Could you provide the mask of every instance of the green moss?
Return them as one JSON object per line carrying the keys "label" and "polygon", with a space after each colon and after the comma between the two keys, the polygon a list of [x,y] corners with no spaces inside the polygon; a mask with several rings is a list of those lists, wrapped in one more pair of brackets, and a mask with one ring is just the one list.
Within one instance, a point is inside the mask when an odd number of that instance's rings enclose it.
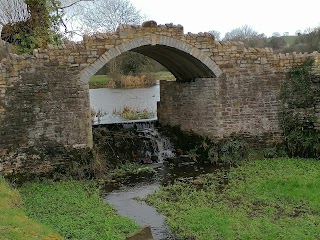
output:
{"label": "green moss", "polygon": [[69,181],[67,182],[58,182],[50,184],[35,183],[24,186],[21,190],[27,213],[32,218],[54,228],[60,234],[66,239],[88,240],[111,239],[109,240],[124,239],[127,234],[139,228],[133,221],[127,218],[118,216],[111,206],[103,202],[97,189],[92,182],[76,181]]}
{"label": "green moss", "polygon": [[[162,188],[157,192],[147,198],[147,202],[157,207],[159,211],[167,217],[170,226],[174,232],[184,239],[193,237],[198,240],[207,239],[318,239],[320,235],[320,162],[315,160],[293,159],[277,159],[260,160],[248,162],[237,168],[233,168],[228,172],[220,172],[203,177],[204,187],[200,190],[189,184],[177,184]],[[221,182],[221,178],[226,180]]]}

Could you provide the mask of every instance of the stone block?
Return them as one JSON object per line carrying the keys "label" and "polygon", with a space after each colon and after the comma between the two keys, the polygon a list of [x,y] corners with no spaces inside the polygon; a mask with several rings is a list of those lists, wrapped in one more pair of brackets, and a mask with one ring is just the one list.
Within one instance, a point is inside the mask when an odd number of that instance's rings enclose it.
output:
{"label": "stone block", "polygon": [[126,240],[152,240],[154,239],[152,235],[151,229],[149,225],[148,225],[141,228],[135,232],[131,234],[126,237]]}

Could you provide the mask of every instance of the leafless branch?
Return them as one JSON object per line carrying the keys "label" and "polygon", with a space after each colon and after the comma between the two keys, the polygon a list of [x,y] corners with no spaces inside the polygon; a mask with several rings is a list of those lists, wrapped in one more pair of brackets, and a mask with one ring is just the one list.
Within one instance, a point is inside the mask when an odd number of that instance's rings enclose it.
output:
{"label": "leafless branch", "polygon": [[80,4],[77,9],[78,15],[78,21],[81,22],[83,28],[84,28],[89,32],[96,32],[101,31],[106,32],[111,31],[115,31],[120,24],[140,24],[143,18],[142,17],[140,11],[135,8],[129,0],[96,0],[92,3]]}
{"label": "leafless branch", "polygon": [[94,0],[77,0],[69,4],[59,7],[59,9],[65,9],[73,6],[81,2],[94,2]]}
{"label": "leafless branch", "polygon": [[13,23],[21,21],[24,21],[29,18],[29,14],[28,11],[27,6],[24,1],[25,0],[0,0],[0,25],[4,25],[9,23]]}

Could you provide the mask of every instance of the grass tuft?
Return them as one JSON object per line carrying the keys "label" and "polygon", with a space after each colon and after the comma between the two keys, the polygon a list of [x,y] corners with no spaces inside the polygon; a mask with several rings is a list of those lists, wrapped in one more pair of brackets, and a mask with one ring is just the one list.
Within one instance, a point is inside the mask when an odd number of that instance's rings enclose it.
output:
{"label": "grass tuft", "polygon": [[149,111],[148,109],[144,109],[140,110],[140,109],[128,106],[124,106],[122,110],[114,110],[112,114],[117,115],[124,119],[131,120],[145,119],[149,119],[154,117],[156,116],[155,112]]}

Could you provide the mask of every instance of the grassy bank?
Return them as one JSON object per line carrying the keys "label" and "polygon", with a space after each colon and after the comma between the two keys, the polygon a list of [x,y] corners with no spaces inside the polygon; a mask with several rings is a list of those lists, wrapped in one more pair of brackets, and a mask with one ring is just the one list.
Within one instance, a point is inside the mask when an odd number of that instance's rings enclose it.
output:
{"label": "grassy bank", "polygon": [[175,78],[173,74],[171,72],[167,71],[158,71],[160,72],[156,72],[155,75],[156,79],[159,80],[175,80]]}
{"label": "grassy bank", "polygon": [[51,240],[62,240],[62,237],[60,237],[47,227],[39,224],[34,221],[29,219],[24,212],[22,207],[21,200],[19,192],[9,187],[2,177],[0,177],[0,240],[26,240],[24,239],[32,240],[38,239]]}
{"label": "grassy bank", "polygon": [[95,75],[90,79],[89,83],[89,87],[90,89],[101,88],[105,88],[107,86],[108,82],[112,80],[113,79],[109,76],[105,75]]}
{"label": "grassy bank", "polygon": [[68,181],[70,182],[59,182],[50,184],[36,183],[25,186],[20,190],[22,194],[27,213],[30,217],[51,227],[57,231],[62,236],[66,239],[89,240],[105,240],[109,239],[111,240],[124,239],[127,234],[139,228],[133,221],[127,218],[118,216],[111,206],[103,202],[100,197],[97,188],[90,182]]}
{"label": "grassy bank", "polygon": [[[110,76],[106,75],[95,75],[90,79],[89,83],[89,87],[90,89],[101,88],[105,88],[107,85],[112,79]],[[156,80],[175,80],[175,77],[168,71],[162,71],[154,73],[154,75]],[[153,74],[152,72],[151,74]]]}
{"label": "grassy bank", "polygon": [[320,239],[320,162],[314,160],[292,159],[269,159],[249,162],[237,168],[233,168],[230,172],[221,172],[217,174],[208,175],[196,181],[203,186],[200,190],[198,184],[177,184],[162,188],[157,192],[147,198],[147,202],[157,207],[157,209],[167,217],[169,224],[173,231],[183,239],[209,240],[214,239]]}

